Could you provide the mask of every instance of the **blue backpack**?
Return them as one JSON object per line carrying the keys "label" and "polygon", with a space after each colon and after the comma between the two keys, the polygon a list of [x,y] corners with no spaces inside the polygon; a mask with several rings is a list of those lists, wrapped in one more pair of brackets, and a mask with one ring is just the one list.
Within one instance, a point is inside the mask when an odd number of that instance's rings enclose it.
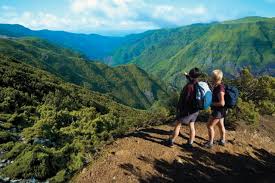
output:
{"label": "blue backpack", "polygon": [[231,86],[225,85],[225,107],[228,108],[232,108],[236,106],[237,105],[237,101],[239,96],[239,92],[237,88],[233,86]]}
{"label": "blue backpack", "polygon": [[195,107],[200,110],[204,110],[209,108],[212,102],[212,93],[207,83],[205,82],[197,82],[199,83],[195,84],[195,90],[196,94],[195,101]]}

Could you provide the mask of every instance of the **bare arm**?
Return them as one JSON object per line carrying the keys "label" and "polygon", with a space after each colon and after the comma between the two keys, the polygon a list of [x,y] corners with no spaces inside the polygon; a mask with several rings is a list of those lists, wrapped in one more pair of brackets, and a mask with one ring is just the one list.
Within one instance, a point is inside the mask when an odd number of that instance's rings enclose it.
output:
{"label": "bare arm", "polygon": [[225,99],[224,98],[225,92],[220,92],[218,96],[219,100],[219,102],[216,102],[212,104],[216,107],[223,107],[225,104]]}

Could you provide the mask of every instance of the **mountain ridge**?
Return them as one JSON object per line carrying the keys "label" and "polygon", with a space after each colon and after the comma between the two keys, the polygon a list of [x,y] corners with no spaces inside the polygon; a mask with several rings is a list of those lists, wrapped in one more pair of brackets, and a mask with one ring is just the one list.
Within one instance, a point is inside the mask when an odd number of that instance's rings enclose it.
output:
{"label": "mountain ridge", "polygon": [[76,52],[56,46],[44,40],[36,38],[0,38],[0,50],[2,54],[13,57],[33,66],[50,72],[55,75],[64,79],[65,81],[74,83],[92,90],[108,94],[113,97],[119,102],[130,106],[143,109],[148,108],[156,101],[162,98],[168,97],[168,91],[164,83],[155,80],[148,74],[141,69],[134,65],[121,66],[112,68],[102,63],[89,61]]}

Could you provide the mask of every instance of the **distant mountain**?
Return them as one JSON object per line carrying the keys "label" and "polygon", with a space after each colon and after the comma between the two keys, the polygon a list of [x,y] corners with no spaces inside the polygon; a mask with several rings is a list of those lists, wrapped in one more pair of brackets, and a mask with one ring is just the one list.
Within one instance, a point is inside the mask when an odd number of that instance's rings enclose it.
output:
{"label": "distant mountain", "polygon": [[15,24],[16,25],[8,24],[0,24],[0,35],[4,35],[12,37],[34,37],[41,38],[47,40],[51,42],[67,48],[73,49],[82,53],[86,56],[91,59],[100,59],[107,58],[108,54],[109,56],[113,50],[118,47],[123,43],[124,39],[121,37],[113,37],[103,36],[95,34],[80,34],[72,33],[61,31],[39,30],[37,31],[31,30],[23,26]]}
{"label": "distant mountain", "polygon": [[244,67],[249,67],[253,74],[264,74],[275,75],[275,18],[248,17],[246,18],[218,23],[204,24],[196,24],[174,29],[165,29],[153,31],[143,38],[122,46],[115,51],[113,55],[113,59],[112,63],[115,65],[122,63],[133,63],[144,69],[151,74],[162,78],[169,83],[181,89],[182,82],[184,77],[182,73],[196,66],[208,72],[215,68],[220,68],[224,70],[227,76],[235,76]]}
{"label": "distant mountain", "polygon": [[226,76],[232,77],[237,75],[240,70],[245,67],[249,67],[254,75],[263,74],[275,75],[275,53],[274,49],[275,39],[275,18],[253,17],[247,17],[242,19],[204,24],[195,24],[177,28],[154,30],[138,34],[129,35],[124,37],[107,37],[95,35],[87,35],[50,31],[32,31],[21,26],[15,25],[0,25],[0,34],[11,36],[35,36],[49,40],[63,46],[71,48],[84,54],[90,58],[96,58],[109,65],[114,66],[132,63],[139,66],[147,72],[177,88],[181,88],[184,81],[184,77],[182,73],[193,67],[199,67],[208,72],[215,68],[222,68],[225,72]]}
{"label": "distant mountain", "polygon": [[167,98],[168,96],[166,85],[160,81],[157,81],[141,69],[134,65],[129,65],[112,68],[104,64],[95,62],[90,62],[77,53],[54,45],[46,41],[35,38],[0,38],[0,53],[8,57],[14,58],[23,62],[52,73],[66,81],[74,83],[94,91],[96,91],[110,95],[117,101],[123,104],[137,108],[143,109],[148,108],[156,101],[162,98]]}

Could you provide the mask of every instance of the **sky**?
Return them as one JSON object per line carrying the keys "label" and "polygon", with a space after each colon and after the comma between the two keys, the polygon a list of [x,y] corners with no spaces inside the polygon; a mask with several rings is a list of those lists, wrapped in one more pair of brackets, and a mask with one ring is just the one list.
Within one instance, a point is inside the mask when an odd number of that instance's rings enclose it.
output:
{"label": "sky", "polygon": [[254,16],[275,17],[275,0],[0,0],[0,23],[19,24],[35,30],[45,29],[54,30],[61,30],[80,33],[95,33],[105,35],[123,35],[133,33],[137,33],[153,29],[176,27],[196,23],[206,23],[216,21],[230,20],[250,16]]}

